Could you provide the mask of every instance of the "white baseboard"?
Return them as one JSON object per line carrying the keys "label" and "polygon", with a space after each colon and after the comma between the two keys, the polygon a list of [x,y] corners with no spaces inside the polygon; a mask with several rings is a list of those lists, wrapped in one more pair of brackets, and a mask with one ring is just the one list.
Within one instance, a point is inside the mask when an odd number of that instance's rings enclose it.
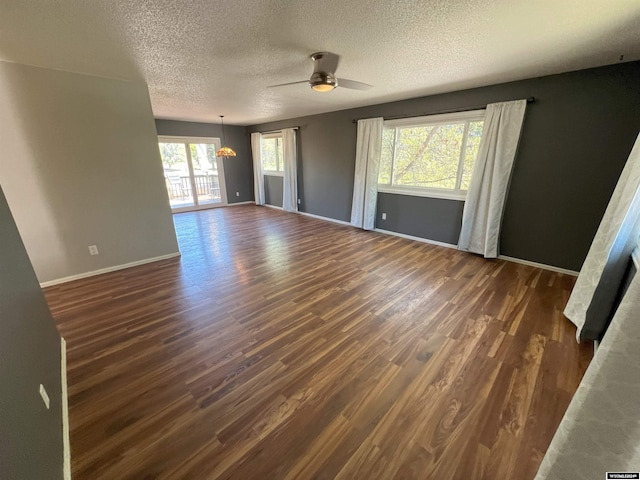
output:
{"label": "white baseboard", "polygon": [[348,222],[331,218],[317,215],[299,211],[295,213],[313,218],[326,221],[348,226],[353,226]]}
{"label": "white baseboard", "polygon": [[283,208],[278,206],[273,205],[265,203],[266,204],[260,205],[264,207],[280,210],[283,210]]}
{"label": "white baseboard", "polygon": [[61,389],[62,393],[61,397],[62,413],[63,441],[63,468],[64,480],[71,480],[71,463],[70,444],[69,421],[68,396],[67,371],[67,352],[65,339],[61,336]]}
{"label": "white baseboard", "polygon": [[[296,213],[305,216],[321,220],[339,224],[347,226],[353,226],[348,222],[344,221],[322,216],[300,211],[290,212],[288,213]],[[260,206],[262,206],[283,211],[285,210],[281,207],[268,204],[264,204]]]}
{"label": "white baseboard", "polygon": [[169,254],[150,258],[105,268],[93,271],[86,272],[79,274],[49,281],[43,282],[40,283],[41,288],[44,288],[64,283],[107,273],[132,267],[154,262],[180,256],[181,252],[176,252]]}
{"label": "white baseboard", "polygon": [[[565,274],[573,276],[577,276],[579,272],[536,262],[521,259],[502,255],[499,255],[499,259],[534,267]],[[449,248],[457,249],[457,245],[450,244],[399,233],[376,228],[374,231],[421,242]]]}
{"label": "white baseboard", "polygon": [[245,201],[241,202],[237,202],[229,203],[226,205],[224,205],[230,207],[233,206],[244,205],[251,204],[255,204],[255,202],[253,201]]}
{"label": "white baseboard", "polygon": [[552,271],[569,275],[574,276],[578,276],[579,272],[550,265],[540,263],[507,256],[499,255],[498,258],[504,260],[525,265],[539,268]]}
{"label": "white baseboard", "polygon": [[416,241],[430,244],[447,248],[457,249],[457,245],[437,241],[415,236],[400,233],[377,228],[373,231],[377,232],[395,236]]}
{"label": "white baseboard", "polygon": [[[525,265],[574,276],[578,276],[579,272],[554,266],[502,255],[497,258],[504,260]],[[457,249],[457,245],[437,241],[415,236],[409,235],[387,230],[377,228],[372,231],[395,236],[407,239],[430,244],[447,248]],[[299,214],[344,225],[351,226],[350,222],[347,222],[304,212],[297,212]]]}

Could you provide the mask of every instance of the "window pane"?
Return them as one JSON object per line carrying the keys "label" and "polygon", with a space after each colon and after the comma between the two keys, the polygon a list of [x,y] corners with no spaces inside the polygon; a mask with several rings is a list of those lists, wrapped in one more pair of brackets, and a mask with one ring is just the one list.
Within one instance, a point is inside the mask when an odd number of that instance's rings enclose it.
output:
{"label": "window pane", "polygon": [[460,188],[463,190],[468,190],[470,185],[473,169],[478,152],[478,149],[483,129],[483,121],[479,121],[475,122],[470,122],[465,155],[463,166],[462,179]]}
{"label": "window pane", "polygon": [[456,183],[458,162],[462,145],[462,138],[464,130],[464,123],[456,123],[447,125],[401,128],[399,132],[394,175],[393,184],[409,186],[454,189]]}
{"label": "window pane", "polygon": [[163,143],[159,143],[160,152],[164,170],[165,182],[172,208],[191,206],[194,205],[191,188],[185,145],[184,143]]}
{"label": "window pane", "polygon": [[390,185],[391,181],[391,174],[393,154],[394,145],[395,129],[391,128],[385,128],[383,131],[382,142],[381,163],[380,163],[378,184]]}
{"label": "window pane", "polygon": [[199,204],[221,203],[221,195],[217,168],[216,153],[216,149],[214,144],[190,144],[189,146],[191,153],[195,181]]}
{"label": "window pane", "polygon": [[277,155],[276,151],[277,147],[276,143],[276,138],[271,138],[265,139],[263,138],[261,142],[262,144],[262,160],[263,170],[268,171],[277,171]]}
{"label": "window pane", "polygon": [[206,144],[189,144],[193,165],[194,173],[199,174],[205,174],[212,171],[217,171],[216,154],[215,156],[216,149],[214,144]]}

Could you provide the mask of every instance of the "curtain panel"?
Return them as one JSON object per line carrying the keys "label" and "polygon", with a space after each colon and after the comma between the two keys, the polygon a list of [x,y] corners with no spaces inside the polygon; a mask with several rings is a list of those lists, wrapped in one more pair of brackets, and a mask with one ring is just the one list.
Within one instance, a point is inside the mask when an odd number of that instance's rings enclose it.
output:
{"label": "curtain panel", "polygon": [[262,135],[258,132],[251,133],[251,143],[253,163],[254,181],[254,196],[256,205],[265,205],[265,195],[264,180],[261,156],[261,141]]}
{"label": "curtain panel", "polygon": [[638,192],[640,188],[640,135],[639,135],[627,161],[597,231],[563,314],[577,326],[577,341],[585,339],[598,339],[604,331],[613,313],[631,255],[640,234],[640,196]]}
{"label": "curtain panel", "polygon": [[296,133],[295,129],[282,129],[283,147],[284,173],[283,184],[283,210],[291,212],[298,212],[297,197],[297,154]]}
{"label": "curtain panel", "polygon": [[539,469],[535,480],[605,479],[605,472],[637,472],[640,468],[640,371],[640,324],[637,313],[640,309],[640,275],[636,274],[628,288],[553,438]]}
{"label": "curtain panel", "polygon": [[458,245],[458,249],[483,255],[487,258],[496,258],[499,253],[499,239],[502,219],[507,192],[525,113],[526,107],[526,99],[508,102],[489,104],[486,110],[483,132],[467,198],[464,206],[462,224]]}
{"label": "curtain panel", "polygon": [[351,218],[351,224],[356,227],[372,231],[375,227],[378,176],[382,145],[383,118],[374,118],[359,120],[357,126],[357,137],[355,171]]}

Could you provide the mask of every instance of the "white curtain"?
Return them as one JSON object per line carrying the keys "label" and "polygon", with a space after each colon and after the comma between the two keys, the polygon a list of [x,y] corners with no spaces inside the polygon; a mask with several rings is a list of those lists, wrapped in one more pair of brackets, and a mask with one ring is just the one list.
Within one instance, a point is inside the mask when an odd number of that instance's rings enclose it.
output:
{"label": "white curtain", "polygon": [[488,258],[497,258],[499,251],[499,236],[507,191],[526,109],[526,99],[508,102],[489,104],[486,110],[483,132],[467,198],[464,207],[462,225],[458,245],[460,250],[481,254]]}
{"label": "white curtain", "polygon": [[296,134],[295,129],[282,129],[284,167],[283,190],[283,209],[290,212],[298,212],[297,199],[297,157]]}
{"label": "white curtain", "polygon": [[377,198],[377,192],[378,176],[382,145],[383,118],[358,120],[354,187],[351,217],[351,225],[368,230],[374,229]]}
{"label": "white curtain", "polygon": [[581,270],[566,307],[564,313],[578,328],[577,337],[579,341],[586,338],[597,339],[604,330],[611,316],[631,254],[640,233],[640,196],[638,192],[640,188],[640,135],[639,135],[619,179]]}
{"label": "white curtain", "polygon": [[261,135],[259,132],[251,133],[251,142],[254,172],[254,189],[255,205],[265,205],[265,195],[264,180],[261,157]]}
{"label": "white curtain", "polygon": [[639,472],[640,466],[640,325],[637,314],[640,309],[640,274],[636,274],[621,302],[594,357],[591,362],[553,438],[539,469],[535,480],[605,479],[605,472]]}

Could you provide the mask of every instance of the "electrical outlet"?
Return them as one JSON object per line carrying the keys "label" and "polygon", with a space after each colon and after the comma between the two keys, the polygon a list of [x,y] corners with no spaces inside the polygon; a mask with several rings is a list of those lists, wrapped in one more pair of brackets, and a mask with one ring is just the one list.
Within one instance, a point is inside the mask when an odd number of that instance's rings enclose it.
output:
{"label": "electrical outlet", "polygon": [[47,409],[50,409],[50,400],[48,395],[43,385],[41,384],[40,383],[39,390],[40,396],[41,396],[44,403]]}
{"label": "electrical outlet", "polygon": [[99,253],[98,248],[96,245],[92,245],[88,247],[90,255],[98,255]]}
{"label": "electrical outlet", "polygon": [[297,200],[298,205],[299,204],[301,204],[301,200],[299,197]]}
{"label": "electrical outlet", "polygon": [[238,190],[236,193],[237,198],[238,197],[240,196]]}
{"label": "electrical outlet", "polygon": [[382,220],[386,220],[387,216],[387,215],[386,213],[382,213]]}

